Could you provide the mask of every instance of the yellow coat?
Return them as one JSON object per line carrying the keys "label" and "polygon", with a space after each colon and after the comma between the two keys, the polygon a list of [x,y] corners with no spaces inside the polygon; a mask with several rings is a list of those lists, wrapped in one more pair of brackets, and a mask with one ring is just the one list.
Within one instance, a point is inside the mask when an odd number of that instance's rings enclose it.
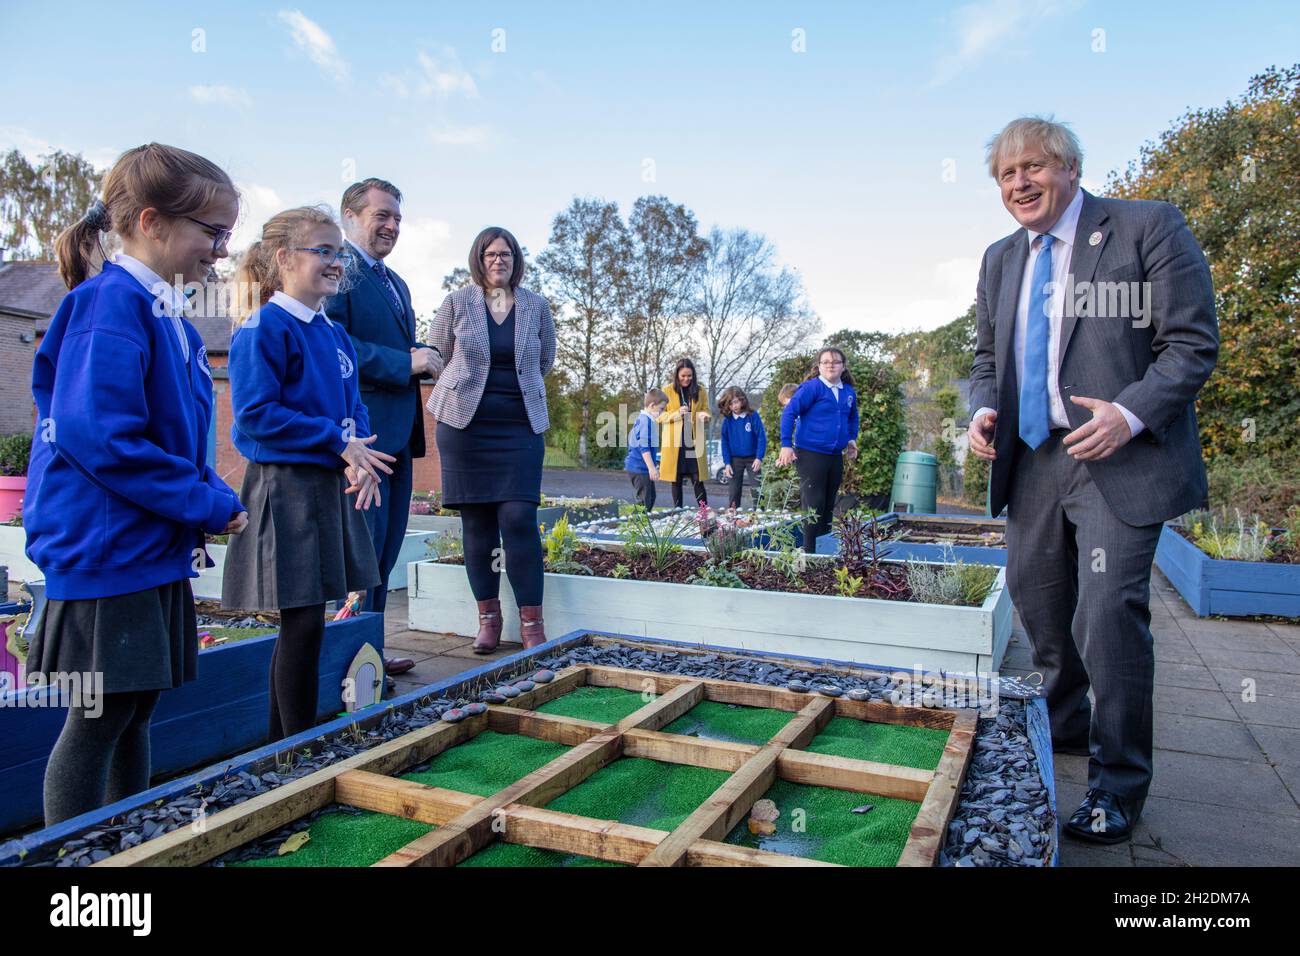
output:
{"label": "yellow coat", "polygon": [[[659,467],[661,480],[672,482],[677,479],[679,454],[681,449],[684,423],[673,418],[681,403],[676,388],[670,385],[663,388],[668,396],[668,402],[664,414],[659,418],[660,430],[660,456]],[[690,405],[690,413],[693,417],[693,442],[700,480],[707,480],[709,476],[707,456],[707,421],[700,418],[700,413],[708,413],[709,406],[706,391],[700,387],[697,399]]]}

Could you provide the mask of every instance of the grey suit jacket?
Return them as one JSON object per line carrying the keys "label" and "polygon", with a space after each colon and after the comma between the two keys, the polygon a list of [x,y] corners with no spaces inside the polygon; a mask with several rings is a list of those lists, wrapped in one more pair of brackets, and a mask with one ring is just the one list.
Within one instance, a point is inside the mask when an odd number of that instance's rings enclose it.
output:
{"label": "grey suit jacket", "polygon": [[[1166,202],[1101,199],[1085,192],[1070,263],[1075,307],[1062,318],[1059,359],[1059,388],[1072,429],[1091,420],[1091,411],[1068,400],[1075,395],[1120,403],[1147,427],[1108,459],[1086,462],[1091,477],[1114,514],[1131,526],[1161,523],[1203,503],[1207,489],[1194,405],[1196,395],[1216,365],[1218,333],[1211,279],[1206,259],[1179,210]],[[977,294],[977,347],[971,375],[971,407],[992,407],[998,414],[990,479],[990,511],[996,515],[1007,505],[1018,443],[1018,385],[1015,366],[1014,339],[1017,303],[1029,249],[1027,230],[1021,229],[987,248],[981,265]],[[1116,316],[1111,288],[1102,283],[1148,283],[1144,317]],[[1095,294],[1090,303],[1085,297],[1090,288]]]}
{"label": "grey suit jacket", "polygon": [[[434,317],[430,345],[438,349],[446,362],[425,408],[440,421],[457,428],[467,428],[484,393],[491,361],[487,308],[483,289],[475,283],[448,294]],[[554,322],[547,299],[522,287],[515,289],[515,361],[521,390],[532,430],[538,435],[548,429],[549,422],[543,377],[554,365],[556,342]]]}

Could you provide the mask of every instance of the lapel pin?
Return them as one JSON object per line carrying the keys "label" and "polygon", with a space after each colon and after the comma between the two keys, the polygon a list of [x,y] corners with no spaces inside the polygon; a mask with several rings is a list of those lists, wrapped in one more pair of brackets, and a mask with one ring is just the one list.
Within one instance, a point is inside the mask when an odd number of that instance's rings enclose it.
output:
{"label": "lapel pin", "polygon": [[1096,246],[1100,244],[1103,238],[1103,234],[1099,231],[1094,231],[1089,238],[1089,244],[1092,246]]}

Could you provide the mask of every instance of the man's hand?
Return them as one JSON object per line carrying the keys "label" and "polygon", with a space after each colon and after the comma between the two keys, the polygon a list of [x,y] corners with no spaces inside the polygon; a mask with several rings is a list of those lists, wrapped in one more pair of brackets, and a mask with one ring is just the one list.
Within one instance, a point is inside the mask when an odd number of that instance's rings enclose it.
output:
{"label": "man's hand", "polygon": [[1063,440],[1069,454],[1077,460],[1103,460],[1125,445],[1133,436],[1125,417],[1113,403],[1088,397],[1071,396],[1071,401],[1090,410],[1093,416],[1091,420],[1065,436]]}
{"label": "man's hand", "polygon": [[997,415],[996,411],[989,411],[973,418],[968,427],[969,449],[979,458],[990,461],[994,460],[996,456],[992,443]]}
{"label": "man's hand", "polygon": [[793,463],[796,457],[793,448],[788,446],[782,448],[777,459],[778,466],[787,466]]}
{"label": "man's hand", "polygon": [[249,516],[247,511],[242,511],[230,519],[222,534],[238,534],[245,530],[248,524],[248,520]]}
{"label": "man's hand", "polygon": [[845,451],[845,455],[850,461],[855,459],[858,455],[858,448],[856,440],[850,440],[847,445]]}
{"label": "man's hand", "polygon": [[410,349],[411,355],[411,374],[417,376],[428,375],[435,378],[440,374],[443,364],[441,356],[434,350],[430,348],[417,348],[413,347]]}

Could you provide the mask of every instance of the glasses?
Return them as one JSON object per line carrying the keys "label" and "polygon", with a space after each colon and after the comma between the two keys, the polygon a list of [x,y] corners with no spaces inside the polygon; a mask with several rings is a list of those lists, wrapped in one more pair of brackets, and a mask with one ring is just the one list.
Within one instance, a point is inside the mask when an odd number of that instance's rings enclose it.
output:
{"label": "glasses", "polygon": [[233,230],[206,223],[193,217],[187,215],[184,218],[206,229],[211,231],[213,240],[212,252],[215,255],[220,248],[225,245],[233,234]]}
{"label": "glasses", "polygon": [[499,261],[504,263],[512,261],[514,255],[510,252],[487,252],[482,256],[485,262]]}
{"label": "glasses", "polygon": [[824,360],[819,363],[819,366],[824,366],[831,367],[844,365],[843,360]]}
{"label": "glasses", "polygon": [[314,253],[321,259],[324,265],[330,265],[337,261],[341,263],[345,269],[350,267],[355,258],[354,254],[341,250],[337,250],[327,247],[292,247],[297,251],[304,251]]}

